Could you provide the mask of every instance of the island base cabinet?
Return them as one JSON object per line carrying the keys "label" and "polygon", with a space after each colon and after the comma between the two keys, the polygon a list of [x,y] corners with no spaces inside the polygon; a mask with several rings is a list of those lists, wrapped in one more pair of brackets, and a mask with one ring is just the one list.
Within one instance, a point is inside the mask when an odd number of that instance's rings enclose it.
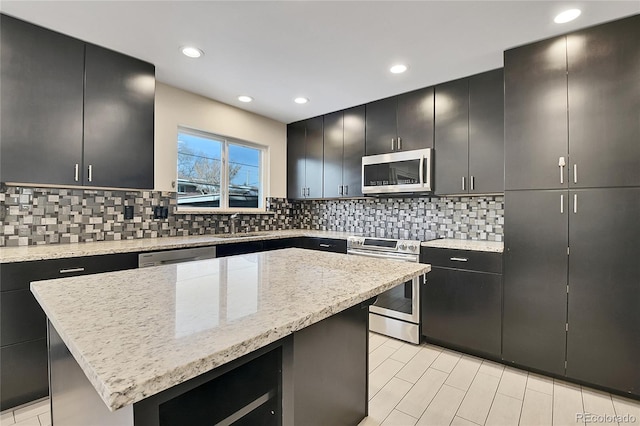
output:
{"label": "island base cabinet", "polygon": [[50,381],[50,397],[52,424],[57,426],[66,425],[132,426],[134,422],[133,413],[133,405],[111,412],[95,390],[51,323],[47,320],[49,355]]}
{"label": "island base cabinet", "polygon": [[368,302],[355,306],[293,334],[293,344],[283,351],[283,367],[292,366],[291,369],[283,371],[283,385],[285,390],[290,389],[283,397],[284,425],[320,426],[329,425],[356,425],[367,415],[368,363]]}

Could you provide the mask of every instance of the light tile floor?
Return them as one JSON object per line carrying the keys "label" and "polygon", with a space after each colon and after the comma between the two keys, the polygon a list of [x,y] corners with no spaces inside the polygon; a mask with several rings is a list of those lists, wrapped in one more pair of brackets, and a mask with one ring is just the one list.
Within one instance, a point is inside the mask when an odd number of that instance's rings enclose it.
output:
{"label": "light tile floor", "polygon": [[[625,426],[630,425],[640,426],[640,402],[585,387],[520,370],[425,343],[418,346],[371,333],[369,352],[369,415],[359,426],[411,426],[418,425],[441,426],[516,426],[556,426],[596,424]],[[46,398],[0,414],[0,426],[51,426],[49,400]]]}
{"label": "light tile floor", "polygon": [[416,346],[380,335],[371,332],[369,352],[369,416],[361,422],[359,426],[411,426],[416,425],[449,426],[546,426],[585,425],[589,423],[624,426],[631,425],[640,426],[640,401],[633,400],[513,368],[425,343]]}

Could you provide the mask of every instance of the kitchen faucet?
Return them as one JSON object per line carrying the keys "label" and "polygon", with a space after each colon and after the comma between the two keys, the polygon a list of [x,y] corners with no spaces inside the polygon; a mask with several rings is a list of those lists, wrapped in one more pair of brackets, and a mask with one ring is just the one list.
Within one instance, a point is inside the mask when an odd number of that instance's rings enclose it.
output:
{"label": "kitchen faucet", "polygon": [[235,234],[236,232],[236,220],[238,217],[239,213],[235,213],[230,216],[230,232],[231,234]]}

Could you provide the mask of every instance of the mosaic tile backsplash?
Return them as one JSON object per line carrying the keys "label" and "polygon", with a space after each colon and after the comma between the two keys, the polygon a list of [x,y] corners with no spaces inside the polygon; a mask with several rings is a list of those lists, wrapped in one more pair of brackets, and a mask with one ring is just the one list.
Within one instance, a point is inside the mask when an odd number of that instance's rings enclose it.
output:
{"label": "mosaic tile backsplash", "polygon": [[[0,193],[0,246],[17,246],[176,236],[229,233],[230,214],[177,214],[175,194],[171,192],[67,189],[2,186]],[[260,231],[286,229],[328,230],[362,234],[369,236],[410,238],[423,240],[439,237],[499,241],[503,241],[504,199],[501,195],[488,197],[442,197],[374,198],[339,200],[308,200],[298,201],[272,197],[266,200],[268,214],[240,214],[238,231]],[[167,219],[153,219],[154,206],[168,207],[169,214]],[[124,219],[124,206],[134,206],[134,219]]]}

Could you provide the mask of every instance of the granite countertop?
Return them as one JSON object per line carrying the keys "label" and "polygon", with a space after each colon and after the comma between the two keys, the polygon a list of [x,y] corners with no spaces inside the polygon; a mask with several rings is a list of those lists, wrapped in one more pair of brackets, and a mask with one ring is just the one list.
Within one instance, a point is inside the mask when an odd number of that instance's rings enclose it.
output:
{"label": "granite countertop", "polygon": [[31,284],[32,292],[80,366],[107,406],[112,410],[124,407],[204,373],[370,298],[411,278],[430,271],[430,265],[291,248],[279,250],[154,267],[35,282]]}
{"label": "granite countertop", "polygon": [[425,247],[442,248],[462,250],[480,251],[489,252],[502,253],[504,249],[504,243],[502,242],[468,240],[448,239],[438,239],[421,243],[421,246]]}
{"label": "granite countertop", "polygon": [[277,231],[267,231],[233,234],[214,234],[191,236],[183,236],[110,241],[89,242],[65,244],[37,245],[16,247],[0,247],[0,263],[6,263],[79,257],[122,253],[139,252],[209,246],[221,244],[249,241],[259,241],[263,240],[304,236],[345,239],[353,233],[329,231],[295,230],[279,230]]}

